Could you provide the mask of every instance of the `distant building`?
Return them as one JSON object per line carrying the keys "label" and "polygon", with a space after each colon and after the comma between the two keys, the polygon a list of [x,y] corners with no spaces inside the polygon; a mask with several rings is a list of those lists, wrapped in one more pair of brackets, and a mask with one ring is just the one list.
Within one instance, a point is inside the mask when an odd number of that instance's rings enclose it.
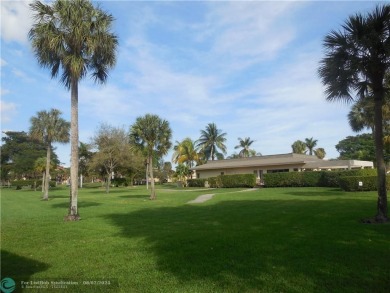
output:
{"label": "distant building", "polygon": [[230,159],[210,161],[203,165],[197,166],[191,169],[196,172],[197,178],[205,178],[214,177],[220,175],[243,174],[255,174],[259,182],[262,182],[263,178],[263,174],[268,173],[282,172],[305,171],[334,170],[343,170],[354,169],[373,168],[373,162],[368,161],[350,160],[326,160],[320,159],[315,156],[299,154],[289,153],[287,154],[282,154],[262,156],[258,156],[246,158]]}

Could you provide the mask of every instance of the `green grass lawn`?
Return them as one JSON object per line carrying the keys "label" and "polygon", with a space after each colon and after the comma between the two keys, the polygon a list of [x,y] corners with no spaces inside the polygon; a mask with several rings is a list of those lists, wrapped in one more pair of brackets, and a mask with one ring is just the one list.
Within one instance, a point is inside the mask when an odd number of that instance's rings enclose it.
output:
{"label": "green grass lawn", "polygon": [[[148,193],[144,187],[113,188],[108,195],[100,188],[84,188],[79,191],[79,211],[82,219],[78,222],[64,222],[63,218],[67,213],[67,207],[69,190],[65,188],[51,191],[49,201],[40,201],[41,192],[1,189],[1,278],[8,277],[15,279],[18,293],[20,281],[55,280],[78,281],[80,285],[65,289],[30,289],[23,292],[105,292],[109,289],[114,292],[366,292],[390,292],[390,225],[363,224],[358,220],[375,215],[376,197],[375,192],[347,193],[337,189],[323,188],[295,188],[263,189],[247,192],[237,192],[241,189],[196,190],[180,189],[169,186],[158,189],[156,202],[148,200]],[[215,193],[211,200],[201,204],[186,204],[200,194]],[[81,284],[90,280],[111,281],[111,286],[89,286]]]}

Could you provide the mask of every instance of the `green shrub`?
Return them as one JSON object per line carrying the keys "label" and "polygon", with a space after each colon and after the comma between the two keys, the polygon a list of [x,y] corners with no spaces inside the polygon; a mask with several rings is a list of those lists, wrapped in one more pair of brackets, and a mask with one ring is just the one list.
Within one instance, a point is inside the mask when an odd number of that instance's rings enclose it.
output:
{"label": "green shrub", "polygon": [[321,172],[316,172],[290,172],[272,173],[268,173],[264,174],[265,187],[314,187],[318,186],[322,175]]}
{"label": "green shrub", "polygon": [[[17,191],[18,190],[22,189],[22,187],[29,187],[32,189],[42,186],[42,180],[37,180],[31,179],[33,180],[18,180],[10,181],[11,185],[11,186],[16,187]],[[56,187],[56,182],[54,181],[49,181],[49,187],[51,188]]]}
{"label": "green shrub", "polygon": [[128,186],[128,182],[126,178],[115,178],[111,180],[111,184],[115,185],[116,187],[123,186]]}
{"label": "green shrub", "polygon": [[222,188],[222,183],[220,177],[222,176],[217,176],[219,177],[211,177],[207,179],[210,187],[213,188]]}
{"label": "green shrub", "polygon": [[247,187],[251,188],[255,187],[256,183],[256,175],[254,174],[237,174],[233,175],[222,175],[218,176],[220,179],[223,188],[234,188]]}
{"label": "green shrub", "polygon": [[340,187],[340,178],[350,176],[376,176],[376,169],[356,169],[354,170],[332,171],[318,171],[296,172],[268,173],[264,174],[265,187]]}
{"label": "green shrub", "polygon": [[[377,189],[377,176],[347,176],[343,177],[340,177],[340,186],[343,190],[348,191],[376,191]],[[390,190],[390,176],[387,176],[386,182],[387,188],[387,190]],[[362,186],[359,186],[359,182],[362,182]]]}
{"label": "green shrub", "polygon": [[203,187],[205,186],[205,182],[208,180],[203,178],[199,178],[197,179],[191,179],[187,180],[188,187]]}

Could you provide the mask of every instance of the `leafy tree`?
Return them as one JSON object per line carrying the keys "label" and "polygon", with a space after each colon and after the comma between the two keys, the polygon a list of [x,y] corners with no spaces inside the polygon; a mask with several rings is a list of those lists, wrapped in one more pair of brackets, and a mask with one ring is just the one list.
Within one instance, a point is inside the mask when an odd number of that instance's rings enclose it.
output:
{"label": "leafy tree", "polygon": [[256,151],[250,149],[250,147],[255,141],[250,139],[250,137],[246,137],[245,139],[239,138],[238,137],[239,143],[236,147],[235,145],[235,149],[240,149],[239,154],[240,157],[250,157],[254,152],[256,155]]}
{"label": "leafy tree", "polygon": [[30,120],[31,123],[30,132],[31,137],[40,141],[46,145],[46,168],[45,173],[46,177],[44,181],[44,189],[43,200],[48,200],[48,196],[50,175],[51,151],[53,142],[66,143],[69,141],[69,135],[70,123],[64,119],[60,117],[62,113],[57,109],[52,109],[49,111],[39,111],[36,116],[33,116]]}
{"label": "leafy tree", "polygon": [[175,174],[175,175],[179,181],[183,182],[183,185],[186,186],[187,184],[187,179],[192,173],[192,172],[187,165],[183,164],[178,164],[175,169],[176,169]]}
{"label": "leafy tree", "polygon": [[[104,83],[108,76],[108,70],[114,66],[116,61],[116,49],[118,42],[116,36],[110,32],[113,17],[99,8],[95,8],[89,0],[57,0],[49,5],[44,4],[39,1],[35,1],[29,5],[34,14],[34,22],[29,34],[33,50],[40,65],[51,70],[51,76],[56,78],[61,71],[61,81],[67,89],[71,90],[71,182],[78,182],[78,149],[79,145],[78,136],[78,83],[86,76],[88,71],[92,72],[91,76],[97,82]],[[78,220],[79,216],[77,204],[78,184],[71,184],[70,202],[67,220]]]}
{"label": "leafy tree", "polygon": [[340,155],[339,154],[339,159],[346,159],[348,160],[353,159],[371,161],[375,161],[375,147],[374,140],[371,134],[366,133],[361,135],[353,136],[349,136],[342,140],[335,146]]}
{"label": "leafy tree", "polygon": [[313,153],[314,149],[317,144],[318,140],[313,139],[313,137],[311,138],[306,138],[305,141],[306,148],[308,149],[309,153],[309,155],[313,155]]}
{"label": "leafy tree", "polygon": [[[225,138],[227,134],[222,132],[222,130],[218,129],[215,123],[209,123],[205,130],[201,130],[201,135],[197,143],[196,147],[199,148],[204,155],[207,160],[211,158],[211,160],[218,159],[223,159],[223,155],[226,154],[226,147],[225,143],[227,138]],[[217,151],[220,150],[221,152]]]}
{"label": "leafy tree", "polygon": [[354,100],[354,94],[358,100],[369,99],[374,100],[374,117],[376,160],[378,175],[378,190],[377,213],[373,221],[380,222],[388,222],[388,216],[386,182],[386,171],[384,158],[383,125],[383,115],[382,110],[387,90],[385,83],[385,77],[390,68],[390,44],[389,40],[390,30],[390,5],[385,4],[376,7],[374,11],[365,15],[359,13],[349,17],[339,31],[331,31],[324,39],[325,56],[321,61],[318,71],[323,83],[326,87],[327,100],[350,102]]}
{"label": "leafy tree", "polygon": [[145,116],[137,118],[135,122],[131,127],[130,134],[130,139],[132,143],[147,154],[147,170],[151,179],[151,192],[150,199],[152,200],[156,199],[156,195],[154,183],[153,168],[153,156],[159,158],[167,153],[171,146],[172,131],[167,120],[162,120],[158,115],[146,114]]}
{"label": "leafy tree", "polygon": [[293,153],[298,154],[304,154],[306,153],[306,149],[307,147],[305,143],[306,142],[300,141],[302,140],[298,140],[294,142],[291,147],[292,147],[292,149]]}
{"label": "leafy tree", "polygon": [[93,154],[92,150],[91,152],[92,147],[91,145],[86,143],[80,142],[78,154],[79,154],[79,163],[80,183],[80,188],[82,188],[83,182],[83,175],[88,175],[88,166],[92,158]]}
{"label": "leafy tree", "polygon": [[[8,131],[2,139],[1,154],[1,170],[2,180],[25,177],[35,177],[34,164],[38,158],[46,156],[46,147],[43,143],[33,139],[25,132]],[[57,156],[52,149],[51,152],[51,157],[54,164],[58,165],[59,161]]]}
{"label": "leafy tree", "polygon": [[125,168],[129,165],[129,161],[131,153],[131,147],[129,143],[129,137],[124,129],[111,126],[107,124],[101,124],[92,140],[92,145],[96,148],[96,152],[93,156],[91,165],[95,167],[102,167],[106,176],[106,193],[109,193],[109,189],[111,182],[112,175],[120,168]]}

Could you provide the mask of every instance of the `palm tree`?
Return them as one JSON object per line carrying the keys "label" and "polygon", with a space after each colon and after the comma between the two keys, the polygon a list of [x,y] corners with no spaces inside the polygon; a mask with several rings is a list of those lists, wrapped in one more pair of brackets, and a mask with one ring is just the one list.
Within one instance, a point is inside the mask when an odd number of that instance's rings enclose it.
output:
{"label": "palm tree", "polygon": [[36,117],[32,117],[31,120],[30,134],[33,139],[36,139],[42,142],[46,145],[46,169],[45,173],[46,177],[44,181],[44,189],[43,200],[48,200],[49,181],[50,173],[50,168],[52,145],[53,142],[65,143],[69,142],[69,135],[70,123],[61,118],[61,111],[56,109],[51,109],[49,112],[43,111],[38,112]]}
{"label": "palm tree", "polygon": [[88,71],[92,72],[91,77],[97,82],[104,83],[107,79],[109,69],[113,67],[116,61],[115,53],[118,42],[116,36],[110,32],[113,17],[102,10],[94,7],[89,0],[57,0],[51,5],[46,5],[38,1],[33,2],[30,6],[34,14],[34,23],[29,33],[29,37],[31,41],[33,50],[40,65],[51,70],[51,78],[57,77],[61,71],[60,80],[71,93],[71,186],[69,210],[66,220],[78,220],[79,216],[77,204],[78,190],[78,149],[79,145],[78,124],[78,83],[86,76]]}
{"label": "palm tree", "polygon": [[340,101],[349,102],[354,101],[354,94],[357,99],[370,99],[374,101],[374,117],[376,157],[378,176],[378,190],[377,213],[373,221],[380,222],[388,222],[387,207],[386,172],[384,158],[383,125],[383,119],[382,110],[387,90],[385,83],[385,75],[390,71],[390,44],[389,40],[390,28],[390,5],[384,4],[375,8],[373,12],[363,15],[359,13],[349,17],[340,31],[331,31],[324,39],[325,56],[321,61],[318,71],[324,85],[328,101]]}
{"label": "palm tree", "polygon": [[[221,129],[218,129],[215,123],[209,123],[205,130],[201,130],[201,136],[197,142],[196,148],[199,148],[206,158],[206,160],[210,158],[213,160],[216,158],[219,159],[223,159],[223,154],[227,155],[226,154],[226,147],[224,143],[226,142],[226,133],[222,133]],[[219,149],[222,153],[217,150]]]}
{"label": "palm tree", "polygon": [[147,173],[148,171],[151,179],[151,192],[150,199],[152,200],[156,199],[155,187],[154,185],[153,168],[152,164],[154,156],[160,158],[168,152],[171,146],[172,131],[167,120],[162,120],[158,115],[146,114],[145,116],[137,118],[135,123],[131,126],[130,133],[130,141],[140,149],[146,152],[147,156]]}
{"label": "palm tree", "polygon": [[305,144],[309,152],[309,155],[313,155],[314,148],[317,144],[318,140],[313,139],[313,137],[311,138],[306,138],[305,140]]}
{"label": "palm tree", "polygon": [[196,150],[195,147],[194,141],[193,141],[189,138],[185,138],[184,140],[180,142],[176,141],[176,145],[174,147],[174,152],[172,158],[173,163],[184,164],[182,163],[186,164],[191,169],[194,165],[194,163],[198,164],[200,160],[201,156]]}
{"label": "palm tree", "polygon": [[251,140],[250,137],[246,137],[245,139],[239,138],[238,137],[239,143],[239,145],[235,146],[235,149],[241,149],[239,153],[239,156],[242,157],[249,157],[251,154],[256,153],[256,152],[250,149],[250,147],[254,142],[254,140]]}
{"label": "palm tree", "polygon": [[[45,180],[46,162],[46,157],[39,157],[34,163],[34,170],[42,174],[42,186],[41,184],[42,193],[44,193],[45,189]],[[36,190],[36,182],[35,185],[35,192]]]}
{"label": "palm tree", "polygon": [[322,159],[326,156],[326,152],[325,152],[324,148],[316,148],[318,149],[314,150],[314,154],[320,159]]}
{"label": "palm tree", "polygon": [[302,140],[298,140],[296,141],[291,145],[293,153],[298,154],[305,154],[306,152],[306,146],[305,142],[301,141]]}

